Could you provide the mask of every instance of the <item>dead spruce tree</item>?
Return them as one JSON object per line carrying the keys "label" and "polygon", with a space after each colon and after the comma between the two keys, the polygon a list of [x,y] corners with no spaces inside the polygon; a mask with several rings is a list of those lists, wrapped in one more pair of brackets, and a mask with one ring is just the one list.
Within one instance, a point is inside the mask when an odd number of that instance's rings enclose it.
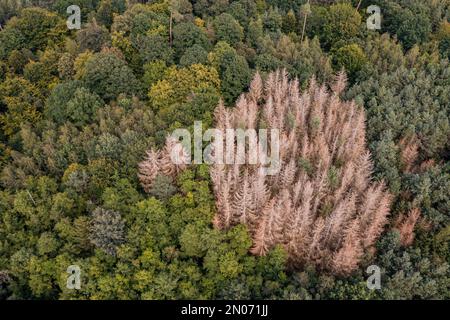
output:
{"label": "dead spruce tree", "polygon": [[146,156],[144,160],[138,164],[138,178],[145,192],[149,194],[152,189],[153,185],[158,174],[162,174],[166,176],[174,178],[178,173],[186,168],[190,160],[189,155],[183,147],[181,143],[169,135],[166,139],[164,148],[160,151],[151,149],[146,152]]}
{"label": "dead spruce tree", "polygon": [[382,183],[371,182],[370,178],[372,167],[370,156],[365,144],[365,112],[352,101],[342,101],[339,96],[346,86],[346,77],[344,73],[339,74],[330,88],[318,85],[313,77],[305,92],[300,92],[297,80],[289,81],[285,71],[278,71],[268,75],[264,85],[258,73],[254,78],[248,93],[241,95],[234,108],[226,108],[220,103],[215,112],[216,127],[225,134],[225,130],[231,128],[278,129],[280,133],[280,160],[281,168],[276,175],[262,175],[262,165],[215,164],[210,167],[217,209],[214,224],[218,229],[225,229],[240,223],[247,225],[254,243],[251,253],[262,256],[279,243],[287,250],[290,264],[293,268],[313,263],[318,269],[344,275],[350,273],[356,268],[364,253],[373,250],[375,243],[387,221],[392,196],[386,191]]}

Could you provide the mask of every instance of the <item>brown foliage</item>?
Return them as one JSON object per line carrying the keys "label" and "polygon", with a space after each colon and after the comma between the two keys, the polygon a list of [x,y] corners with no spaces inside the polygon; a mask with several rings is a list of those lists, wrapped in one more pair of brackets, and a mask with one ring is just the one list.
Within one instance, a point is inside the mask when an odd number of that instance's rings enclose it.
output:
{"label": "brown foliage", "polygon": [[420,141],[416,135],[411,135],[404,137],[399,141],[400,155],[401,162],[403,166],[403,173],[421,173],[425,172],[436,165],[435,161],[432,159],[422,160],[424,161],[419,161],[419,153]]}
{"label": "brown foliage", "polygon": [[400,233],[400,241],[403,246],[407,246],[411,245],[414,239],[414,229],[417,223],[421,213],[419,209],[414,208],[406,215],[400,215],[396,223],[396,227]]}
{"label": "brown foliage", "polygon": [[418,139],[414,136],[408,139],[406,138],[402,138],[399,143],[401,151],[401,160],[404,167],[404,172],[408,173],[413,171],[415,168],[416,170],[415,166],[418,156],[418,148],[419,150]]}
{"label": "brown foliage", "polygon": [[157,175],[160,169],[159,166],[159,161],[160,155],[158,151],[150,150],[146,152],[146,156],[145,160],[139,163],[138,167],[139,171],[138,175],[139,179],[144,191],[148,193],[151,189],[153,182]]}
{"label": "brown foliage", "polygon": [[370,181],[372,166],[369,153],[365,145],[365,119],[363,110],[357,107],[353,101],[342,101],[339,97],[346,84],[345,74],[339,74],[329,90],[324,86],[319,86],[313,77],[308,89],[300,93],[297,79],[290,82],[284,71],[278,71],[268,75],[264,85],[258,73],[250,86],[250,92],[241,96],[238,100],[235,108],[229,109],[220,104],[215,111],[216,127],[224,132],[226,128],[263,128],[279,129],[281,142],[280,149],[281,171],[271,176],[262,174],[262,165],[215,164],[211,166],[211,175],[216,199],[217,213],[213,222],[217,228],[226,229],[238,223],[247,225],[253,238],[254,245],[251,252],[258,255],[264,255],[277,244],[283,245],[288,252],[290,264],[295,268],[311,262],[320,269],[328,270],[338,274],[348,274],[356,268],[365,251],[371,251],[387,220],[392,196],[386,192],[383,184]]}

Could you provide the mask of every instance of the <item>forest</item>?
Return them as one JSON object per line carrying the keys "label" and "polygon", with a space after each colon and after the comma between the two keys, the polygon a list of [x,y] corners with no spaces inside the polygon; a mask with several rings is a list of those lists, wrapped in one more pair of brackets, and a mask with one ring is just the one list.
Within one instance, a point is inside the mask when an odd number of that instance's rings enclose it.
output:
{"label": "forest", "polygon": [[[450,299],[450,0],[0,0],[0,300],[134,300],[225,299],[323,300]],[[204,129],[277,129],[280,133],[280,172],[263,176],[260,164],[174,164],[169,154],[180,143],[169,136],[176,129],[194,130],[195,121],[201,121]],[[374,266],[380,270],[380,287],[368,288],[369,269]],[[68,284],[68,267],[77,266],[80,278],[75,289]],[[70,28],[71,6],[79,6],[80,28]],[[369,28],[372,18],[378,18],[379,28]],[[367,9],[376,6],[379,13]]]}

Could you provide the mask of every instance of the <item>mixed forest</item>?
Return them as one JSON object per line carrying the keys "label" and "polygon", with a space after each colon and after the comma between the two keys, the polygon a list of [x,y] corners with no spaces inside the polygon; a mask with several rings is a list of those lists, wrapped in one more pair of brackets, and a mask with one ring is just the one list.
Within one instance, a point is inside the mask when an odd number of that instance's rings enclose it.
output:
{"label": "mixed forest", "polygon": [[[450,0],[83,0],[0,0],[0,299],[450,299]],[[202,121],[203,128],[275,128],[281,130],[280,171],[274,175],[263,175],[259,165],[206,164],[177,165],[170,161],[170,151],[180,143],[168,137],[177,128],[193,129],[194,121]],[[81,289],[69,289],[66,282],[70,265],[81,267]],[[381,288],[372,290],[367,287],[368,267],[374,265],[381,269]],[[69,29],[67,8],[75,4],[81,9],[81,29]],[[371,4],[380,7],[381,27],[374,30],[367,27]]]}

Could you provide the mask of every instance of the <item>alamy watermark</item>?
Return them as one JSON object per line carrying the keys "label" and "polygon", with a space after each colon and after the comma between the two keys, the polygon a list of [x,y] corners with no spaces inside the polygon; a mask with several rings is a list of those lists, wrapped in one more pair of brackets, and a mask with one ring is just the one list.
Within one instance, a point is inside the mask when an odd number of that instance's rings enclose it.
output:
{"label": "alamy watermark", "polygon": [[380,30],[381,28],[381,10],[379,6],[375,5],[370,5],[367,9],[367,13],[371,14],[370,15],[367,20],[366,23],[368,29],[371,30]]}
{"label": "alamy watermark", "polygon": [[[174,164],[200,164],[204,163],[209,164],[240,164],[260,165],[262,169],[262,174],[269,175],[273,175],[278,173],[280,169],[280,133],[278,129],[257,129],[236,129],[216,129],[218,128],[208,129],[203,133],[202,125],[202,121],[194,121],[193,141],[189,129],[177,129],[172,132],[171,137],[181,142],[171,150],[171,159]],[[203,142],[211,142],[206,146],[203,150]],[[179,157],[182,152],[187,156]],[[192,150],[192,142],[193,142],[193,153]],[[183,150],[179,150],[182,146]]]}
{"label": "alamy watermark", "polygon": [[367,278],[366,284],[368,289],[371,290],[380,290],[381,288],[381,270],[379,266],[375,265],[371,265],[366,269],[366,273],[371,275]]}

